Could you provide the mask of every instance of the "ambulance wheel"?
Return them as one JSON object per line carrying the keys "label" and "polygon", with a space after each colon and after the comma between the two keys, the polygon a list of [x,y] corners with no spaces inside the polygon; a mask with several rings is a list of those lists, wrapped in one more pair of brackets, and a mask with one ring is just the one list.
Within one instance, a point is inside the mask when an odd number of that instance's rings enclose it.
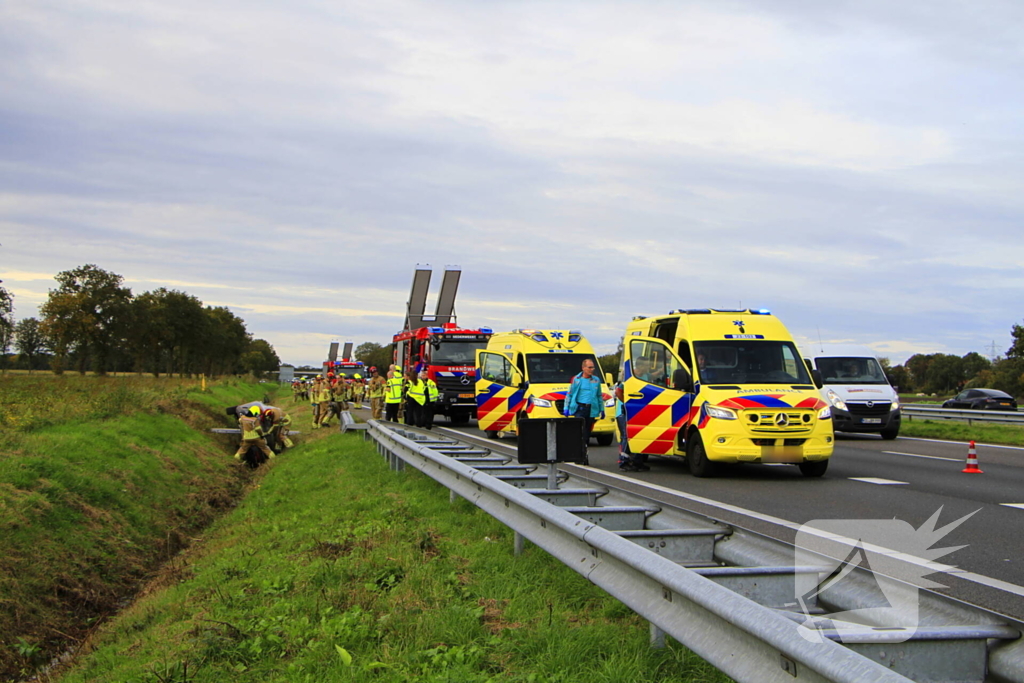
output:
{"label": "ambulance wheel", "polygon": [[898,424],[894,427],[890,427],[885,429],[880,432],[881,437],[886,440],[893,440],[897,438],[899,431],[899,426]]}
{"label": "ambulance wheel", "polygon": [[614,438],[614,434],[599,434],[595,436],[596,440],[599,446],[608,446],[612,444]]}
{"label": "ambulance wheel", "polygon": [[824,475],[827,469],[829,461],[825,460],[803,462],[799,464],[799,468],[802,474],[806,477],[820,477]]}
{"label": "ambulance wheel", "polygon": [[498,439],[499,437],[499,432],[497,431],[485,430],[485,433],[488,439]]}
{"label": "ambulance wheel", "polygon": [[699,435],[695,435],[694,439],[687,457],[687,462],[692,475],[699,478],[714,476],[718,469],[717,465],[708,459],[706,453],[703,443]]}

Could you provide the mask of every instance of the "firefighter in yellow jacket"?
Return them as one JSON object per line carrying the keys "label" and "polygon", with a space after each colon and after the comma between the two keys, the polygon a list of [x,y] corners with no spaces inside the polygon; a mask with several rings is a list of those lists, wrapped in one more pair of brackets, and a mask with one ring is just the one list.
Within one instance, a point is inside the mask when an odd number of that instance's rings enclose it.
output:
{"label": "firefighter in yellow jacket", "polygon": [[266,429],[268,435],[275,432],[282,444],[287,448],[292,448],[294,444],[288,437],[288,433],[290,429],[291,421],[290,416],[281,409],[274,406],[269,406],[262,412],[263,423]]}
{"label": "firefighter in yellow jacket", "polygon": [[386,380],[379,375],[375,367],[371,367],[370,370],[371,377],[367,388],[367,392],[370,402],[372,419],[381,419],[383,411],[383,404],[386,388]]}
{"label": "firefighter in yellow jacket", "polygon": [[319,428],[327,425],[331,415],[331,404],[333,399],[331,386],[328,381],[324,380],[319,383],[314,385],[313,394],[319,406],[319,410],[315,420],[314,429]]}
{"label": "firefighter in yellow jacket", "polygon": [[246,414],[239,417],[239,425],[242,432],[242,440],[238,449],[234,456],[235,460],[241,460],[242,456],[253,446],[257,446],[268,459],[276,457],[267,444],[260,418],[261,412],[259,406],[252,406]]}

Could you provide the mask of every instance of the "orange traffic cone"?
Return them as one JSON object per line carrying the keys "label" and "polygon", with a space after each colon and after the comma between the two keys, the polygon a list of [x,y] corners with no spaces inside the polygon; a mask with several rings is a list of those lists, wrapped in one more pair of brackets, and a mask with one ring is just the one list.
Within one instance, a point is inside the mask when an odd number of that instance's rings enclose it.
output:
{"label": "orange traffic cone", "polygon": [[976,453],[975,443],[972,439],[969,444],[968,456],[967,457],[966,468],[961,471],[964,473],[983,473],[983,471],[979,468]]}

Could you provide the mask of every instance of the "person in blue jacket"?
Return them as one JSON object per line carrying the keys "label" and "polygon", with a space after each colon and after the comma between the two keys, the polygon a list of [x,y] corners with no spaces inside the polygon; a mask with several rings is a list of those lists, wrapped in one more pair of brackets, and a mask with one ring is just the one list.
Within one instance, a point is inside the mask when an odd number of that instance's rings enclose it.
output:
{"label": "person in blue jacket", "polygon": [[601,388],[601,380],[593,374],[596,369],[596,363],[590,359],[585,359],[582,364],[582,371],[572,379],[564,405],[564,414],[568,417],[572,416],[584,418],[583,435],[583,443],[584,465],[590,465],[587,452],[592,429],[597,418],[604,418],[604,401]]}

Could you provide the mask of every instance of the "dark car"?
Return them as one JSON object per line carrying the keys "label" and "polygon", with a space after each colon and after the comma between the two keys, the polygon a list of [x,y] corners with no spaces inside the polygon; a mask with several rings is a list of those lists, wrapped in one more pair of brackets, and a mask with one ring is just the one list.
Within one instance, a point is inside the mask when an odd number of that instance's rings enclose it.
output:
{"label": "dark car", "polygon": [[947,408],[968,409],[1005,410],[1017,411],[1018,407],[1016,400],[1007,393],[992,389],[969,389],[963,391],[955,397],[944,402],[941,407]]}

